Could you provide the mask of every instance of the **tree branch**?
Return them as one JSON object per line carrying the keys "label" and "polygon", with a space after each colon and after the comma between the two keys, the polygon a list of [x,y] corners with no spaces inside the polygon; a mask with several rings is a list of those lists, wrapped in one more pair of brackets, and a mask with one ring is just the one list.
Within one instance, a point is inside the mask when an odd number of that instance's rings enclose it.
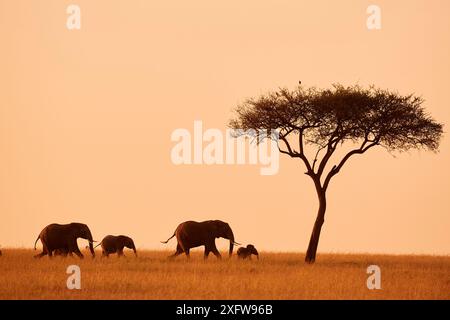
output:
{"label": "tree branch", "polygon": [[[294,151],[286,138],[286,135],[279,135],[279,140],[283,141],[286,146],[287,150],[282,150],[278,143],[278,148],[280,152],[280,153],[288,155],[293,158],[300,158],[304,163],[306,167],[307,171],[308,172],[304,173],[312,177],[313,177],[313,172],[311,168],[311,166],[308,160],[303,152],[298,153],[300,152]],[[303,143],[302,145],[303,138],[299,137],[300,149],[303,150]],[[300,130],[300,135],[302,135],[303,130]]]}
{"label": "tree branch", "polygon": [[291,155],[288,151],[282,150],[278,145],[279,152],[283,154],[285,154],[291,156]]}
{"label": "tree branch", "polygon": [[299,156],[303,161],[307,169],[307,170],[306,174],[312,177],[314,177],[314,172],[311,167],[309,160],[307,158],[304,153],[303,134],[303,133],[305,129],[303,128],[299,130],[299,147],[300,151]]}
{"label": "tree branch", "polygon": [[318,169],[317,174],[319,178],[321,177],[326,165],[333,154],[340,139],[340,137],[336,137],[334,133],[330,138],[327,145],[327,151],[324,157],[321,161]]}
{"label": "tree branch", "polygon": [[299,146],[300,154],[304,154],[303,138],[303,133],[304,129],[300,129],[302,130],[299,130]]}
{"label": "tree branch", "polygon": [[[346,154],[337,166],[335,164],[333,167],[327,175],[323,185],[323,189],[326,190],[332,177],[336,175],[342,168],[349,158],[356,154],[362,154],[374,146],[378,145],[379,143],[379,138],[378,137],[377,139],[370,141],[366,139],[364,141],[360,148],[351,151]],[[371,143],[367,145],[368,142],[373,142]]]}
{"label": "tree branch", "polygon": [[[282,152],[289,155],[292,157],[299,157],[299,154],[292,149],[290,145],[285,136],[280,136],[280,138],[285,144],[288,150],[288,152]],[[280,151],[282,150],[279,147]]]}
{"label": "tree branch", "polygon": [[319,153],[327,146],[319,146],[319,147],[315,155],[315,157],[313,161],[312,168],[313,172],[314,171],[316,162],[317,162]]}

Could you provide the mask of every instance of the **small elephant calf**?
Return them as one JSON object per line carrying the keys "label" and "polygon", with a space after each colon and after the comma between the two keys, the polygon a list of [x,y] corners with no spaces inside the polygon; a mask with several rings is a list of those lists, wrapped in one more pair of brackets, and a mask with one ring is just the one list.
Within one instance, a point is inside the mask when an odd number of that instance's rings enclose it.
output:
{"label": "small elephant calf", "polygon": [[259,260],[259,254],[257,250],[253,245],[250,244],[246,246],[248,247],[240,247],[237,251],[238,258],[243,259],[250,259],[251,261],[251,256],[252,254],[256,255],[258,260]]}
{"label": "small elephant calf", "polygon": [[108,235],[96,246],[101,245],[102,249],[102,257],[109,257],[109,253],[110,254],[118,253],[118,257],[124,256],[123,251],[125,247],[133,250],[136,257],[137,257],[137,253],[135,245],[133,240],[129,237],[121,235],[118,236]]}

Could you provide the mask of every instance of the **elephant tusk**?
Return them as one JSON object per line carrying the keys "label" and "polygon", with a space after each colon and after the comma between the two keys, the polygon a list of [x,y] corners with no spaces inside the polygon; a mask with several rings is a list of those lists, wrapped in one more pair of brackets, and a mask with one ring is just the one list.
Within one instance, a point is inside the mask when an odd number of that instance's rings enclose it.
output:
{"label": "elephant tusk", "polygon": [[239,246],[242,244],[235,242],[232,244]]}

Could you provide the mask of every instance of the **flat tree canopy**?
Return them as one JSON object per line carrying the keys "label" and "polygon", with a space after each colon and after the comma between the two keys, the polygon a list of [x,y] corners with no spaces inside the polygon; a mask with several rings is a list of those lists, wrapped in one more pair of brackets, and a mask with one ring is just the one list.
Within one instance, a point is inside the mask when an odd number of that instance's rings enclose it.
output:
{"label": "flat tree canopy", "polygon": [[[278,143],[280,152],[302,161],[306,168],[306,174],[312,178],[319,198],[319,210],[312,234],[305,260],[310,263],[314,262],[326,208],[326,191],[331,180],[352,156],[364,153],[375,146],[381,146],[390,151],[406,151],[412,149],[423,149],[437,152],[443,132],[443,125],[435,121],[423,108],[423,99],[412,94],[403,96],[395,92],[372,87],[366,88],[356,85],[346,87],[337,83],[331,89],[305,88],[301,86],[292,91],[284,89],[247,100],[236,108],[236,117],[229,122],[232,129],[253,130],[257,136],[256,142],[267,138],[272,140],[276,136],[270,133],[277,129],[279,133]],[[327,171],[327,165],[337,148],[347,142],[352,146],[356,146],[349,151]],[[308,157],[304,150],[307,145],[313,149],[315,157]]]}

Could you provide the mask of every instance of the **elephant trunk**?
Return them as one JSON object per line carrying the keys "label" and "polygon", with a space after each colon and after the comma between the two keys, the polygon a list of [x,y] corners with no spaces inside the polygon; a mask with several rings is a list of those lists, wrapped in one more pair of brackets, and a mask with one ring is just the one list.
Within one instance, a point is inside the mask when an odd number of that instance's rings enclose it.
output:
{"label": "elephant trunk", "polygon": [[229,248],[229,257],[231,258],[232,256],[234,244],[235,244],[234,239],[234,235],[232,231],[230,229],[230,233],[229,240],[230,241]]}
{"label": "elephant trunk", "polygon": [[254,253],[256,256],[259,261],[259,254],[257,250],[255,248],[255,253]]}
{"label": "elephant trunk", "polygon": [[89,249],[93,258],[95,257],[95,253],[93,244],[94,242],[94,241],[90,232],[89,233],[87,239],[89,243]]}
{"label": "elephant trunk", "polygon": [[93,242],[89,241],[89,249],[93,258],[95,257],[95,253],[93,245]]}

